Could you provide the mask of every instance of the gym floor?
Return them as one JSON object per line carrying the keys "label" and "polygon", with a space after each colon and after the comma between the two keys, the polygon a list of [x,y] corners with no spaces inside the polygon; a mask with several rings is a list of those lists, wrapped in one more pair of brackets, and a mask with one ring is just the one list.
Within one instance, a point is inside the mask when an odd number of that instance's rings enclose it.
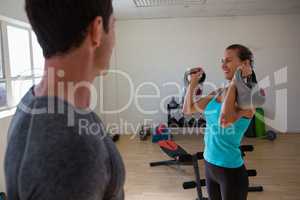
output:
{"label": "gym floor", "polygon": [[[192,166],[168,167],[165,166],[150,168],[149,162],[169,159],[160,150],[157,144],[152,144],[150,138],[146,141],[141,141],[137,138],[133,139],[129,136],[123,136],[117,144],[119,149],[122,154],[127,169],[125,191],[126,199],[131,200],[194,200],[196,196],[196,192],[194,189],[190,190],[182,190],[182,183],[185,181],[191,181],[194,177]],[[300,134],[281,134],[276,141],[272,142],[267,140],[246,138],[242,144],[252,144],[255,148],[254,152],[247,153],[246,158],[246,167],[249,169],[256,169],[259,176],[250,178],[250,184],[255,185],[262,185],[265,191],[260,193],[249,193],[248,200],[300,200]],[[203,136],[174,136],[175,141],[191,153],[201,151],[203,147]],[[203,161],[200,161],[200,170],[202,178],[204,178],[203,167]],[[207,196],[204,188],[203,193]]]}

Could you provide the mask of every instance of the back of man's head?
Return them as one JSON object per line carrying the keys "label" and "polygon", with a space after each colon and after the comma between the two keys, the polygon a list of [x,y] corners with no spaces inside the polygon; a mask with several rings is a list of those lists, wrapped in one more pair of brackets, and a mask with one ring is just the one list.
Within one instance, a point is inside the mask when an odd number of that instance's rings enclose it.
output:
{"label": "back of man's head", "polygon": [[103,28],[105,32],[109,32],[109,19],[113,12],[112,0],[26,0],[25,8],[27,13],[28,18],[43,50],[45,58],[49,58],[53,56],[66,54],[72,49],[80,47],[86,36],[88,28],[91,22],[98,16],[102,17],[103,23]]}

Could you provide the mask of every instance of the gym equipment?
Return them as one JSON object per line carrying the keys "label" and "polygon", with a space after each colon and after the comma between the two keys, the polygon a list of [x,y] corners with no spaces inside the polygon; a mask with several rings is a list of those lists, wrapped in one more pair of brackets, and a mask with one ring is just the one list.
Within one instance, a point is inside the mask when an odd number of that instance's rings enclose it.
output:
{"label": "gym equipment", "polygon": [[171,99],[170,104],[169,102],[167,106],[168,116],[168,127],[175,128],[176,128],[180,127],[179,123],[175,117],[172,117],[171,111],[173,110],[177,110],[180,109],[180,105],[176,102],[175,97],[171,97],[173,98]]}
{"label": "gym equipment", "polygon": [[255,137],[263,139],[267,139],[271,141],[272,141],[276,140],[277,136],[277,133],[271,130],[267,131],[266,130],[264,120],[264,110],[261,108],[257,108],[256,110],[256,114],[251,121],[251,122],[245,134],[246,137],[250,137],[253,138]]}
{"label": "gym equipment", "polygon": [[200,181],[201,181],[200,176],[200,172],[198,164],[198,160],[204,159],[203,158],[203,153],[200,152],[193,155],[189,154],[180,146],[174,142],[170,140],[166,141],[163,141],[159,142],[159,146],[160,146],[162,151],[172,158],[172,160],[162,161],[149,163],[151,167],[167,165],[167,166],[174,165],[193,165],[196,178],[196,184],[198,200],[207,200],[209,199],[203,197]]}
{"label": "gym equipment", "polygon": [[248,128],[245,134],[245,136],[250,138],[254,138],[256,137],[255,128],[255,115],[251,120]]}
{"label": "gym equipment", "polygon": [[138,133],[139,135],[140,140],[143,141],[147,140],[148,136],[152,135],[151,134],[151,127],[144,125],[142,125]]}
{"label": "gym equipment", "polygon": [[188,153],[180,146],[173,142],[169,140],[165,140],[167,141],[162,141],[158,142],[159,145],[162,151],[170,157],[173,159],[171,160],[154,162],[150,163],[151,168],[152,167],[166,165],[177,165],[181,162],[179,160],[183,161],[182,160],[182,157],[179,157],[183,155],[188,155]]}
{"label": "gym equipment", "polygon": [[5,193],[1,192],[0,195],[0,200],[7,200],[7,197]]}
{"label": "gym equipment", "polygon": [[255,125],[256,137],[262,138],[266,136],[266,131],[264,119],[264,112],[263,108],[258,108],[256,109],[255,120]]}
{"label": "gym equipment", "polygon": [[[119,141],[120,137],[120,135],[118,134],[110,134],[109,132],[108,136],[114,141],[112,142],[116,142]],[[0,198],[0,200],[1,200],[1,199]]]}
{"label": "gym equipment", "polygon": [[[195,154],[190,154],[184,149],[173,141],[169,140],[166,141],[161,141],[158,143],[162,151],[171,158],[173,159],[171,160],[161,161],[155,162],[151,162],[150,165],[152,167],[160,166],[183,165],[192,165],[194,169],[195,179],[194,181],[184,182],[183,184],[183,188],[186,189],[191,189],[196,188],[197,194],[197,200],[208,200],[207,198],[203,197],[202,191],[202,187],[206,186],[205,179],[201,179],[200,174],[200,172],[198,164],[198,160],[203,160],[203,152],[199,152]],[[240,147],[243,156],[245,156],[245,152],[250,152],[254,151],[254,147],[251,145],[244,145]],[[253,186],[248,188],[249,193],[250,192],[260,192],[264,191],[262,186],[257,186],[253,187]],[[257,171],[255,170],[247,170],[248,176],[251,177],[257,176]]]}
{"label": "gym equipment", "polygon": [[[197,183],[195,181],[191,181],[189,182],[184,182],[182,186],[184,187],[182,188],[186,190],[188,189],[192,189],[197,187]],[[253,186],[248,188],[248,192],[261,192],[263,191],[263,187],[261,186]],[[257,171],[255,170],[247,170],[248,176],[249,177],[253,177],[257,176]],[[206,186],[206,182],[205,179],[201,179],[199,183],[202,187],[205,187]]]}
{"label": "gym equipment", "polygon": [[271,141],[273,141],[277,139],[277,133],[271,130],[268,130],[265,134],[264,136],[258,138],[265,139],[267,139]]}
{"label": "gym equipment", "polygon": [[197,121],[193,116],[188,122],[188,126],[191,127],[197,127]]}
{"label": "gym equipment", "polygon": [[168,103],[168,108],[173,109],[177,109],[179,106],[180,105],[176,102],[175,97],[172,97],[172,98],[169,104]]}
{"label": "gym equipment", "polygon": [[170,140],[171,138],[171,130],[164,125],[165,124],[161,124],[155,128],[154,129],[152,133],[152,143],[157,143],[164,140]]}
{"label": "gym equipment", "polygon": [[199,118],[197,121],[197,127],[200,128],[205,128],[206,126],[206,122],[203,118]]}
{"label": "gym equipment", "polygon": [[171,117],[168,121],[168,126],[171,128],[178,128],[179,126],[178,121],[173,117]]}
{"label": "gym equipment", "polygon": [[159,124],[156,128],[156,134],[161,134],[169,132],[168,131],[167,126],[164,124]]}
{"label": "gym equipment", "polygon": [[268,139],[272,141],[274,141],[277,137],[277,135],[274,131],[271,130],[267,131],[266,135],[268,136],[266,136],[267,138]]}
{"label": "gym equipment", "polygon": [[248,109],[254,106],[254,107],[258,107],[263,105],[264,104],[266,99],[264,90],[258,87],[258,84],[257,84],[248,79],[246,84],[244,81],[242,76],[242,72],[239,68],[235,73],[236,78],[235,80],[237,91],[237,102],[239,106],[240,107],[244,109]]}
{"label": "gym equipment", "polygon": [[112,140],[115,142],[119,141],[120,137],[120,136],[121,135],[117,134],[112,136]]}
{"label": "gym equipment", "polygon": [[181,118],[180,118],[178,122],[180,128],[181,127],[185,127],[186,125],[185,121],[186,123],[186,121],[184,117],[183,117]]}

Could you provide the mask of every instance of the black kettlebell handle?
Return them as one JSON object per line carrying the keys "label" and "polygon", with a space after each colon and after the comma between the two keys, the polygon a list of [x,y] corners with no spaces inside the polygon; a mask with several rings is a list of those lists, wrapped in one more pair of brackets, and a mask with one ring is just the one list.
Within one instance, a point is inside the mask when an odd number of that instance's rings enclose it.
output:
{"label": "black kettlebell handle", "polygon": [[[197,73],[199,71],[187,71],[185,74],[184,80],[185,78],[185,84],[189,84],[188,77],[190,75],[194,73]],[[206,79],[206,74],[204,71],[203,73],[200,80],[199,79],[199,84],[202,84]]]}

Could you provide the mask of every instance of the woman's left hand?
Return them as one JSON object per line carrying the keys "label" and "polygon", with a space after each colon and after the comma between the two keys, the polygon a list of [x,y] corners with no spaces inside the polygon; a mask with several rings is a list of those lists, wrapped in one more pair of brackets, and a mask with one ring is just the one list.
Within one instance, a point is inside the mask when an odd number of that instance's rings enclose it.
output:
{"label": "woman's left hand", "polygon": [[253,72],[252,68],[250,64],[250,61],[248,60],[245,62],[247,63],[237,68],[240,69],[242,72],[242,77],[245,78],[251,76]]}

